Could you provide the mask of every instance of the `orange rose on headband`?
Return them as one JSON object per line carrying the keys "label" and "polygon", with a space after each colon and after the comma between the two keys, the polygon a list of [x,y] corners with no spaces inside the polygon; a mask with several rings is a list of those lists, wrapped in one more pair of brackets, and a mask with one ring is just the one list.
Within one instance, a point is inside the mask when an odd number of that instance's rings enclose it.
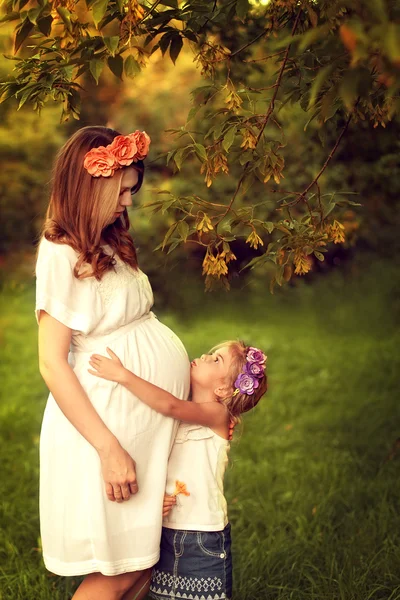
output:
{"label": "orange rose on headband", "polygon": [[107,177],[112,176],[117,168],[115,156],[107,147],[101,146],[93,149],[85,155],[84,164],[85,169],[94,177],[101,177],[99,176]]}
{"label": "orange rose on headband", "polygon": [[149,150],[150,142],[151,142],[150,138],[146,132],[135,131],[134,133],[129,135],[129,137],[133,138],[137,146],[137,151],[136,160],[143,160],[147,155]]}
{"label": "orange rose on headband", "polygon": [[133,162],[134,158],[137,153],[138,149],[134,138],[134,134],[126,136],[117,136],[110,145],[109,149],[114,156],[119,165],[124,166],[128,166]]}
{"label": "orange rose on headband", "polygon": [[108,177],[113,176],[116,170],[129,165],[140,160],[144,160],[148,153],[151,140],[147,133],[143,131],[138,130],[126,136],[121,135],[115,137],[113,141],[107,146],[101,146],[94,148],[87,152],[84,158],[84,167],[92,177]]}

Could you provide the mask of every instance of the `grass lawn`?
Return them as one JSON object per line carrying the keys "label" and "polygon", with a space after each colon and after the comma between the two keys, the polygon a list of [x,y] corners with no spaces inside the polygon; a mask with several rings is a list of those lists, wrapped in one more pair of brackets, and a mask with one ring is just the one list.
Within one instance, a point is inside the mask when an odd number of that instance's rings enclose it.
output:
{"label": "grass lawn", "polygon": [[[400,435],[399,405],[400,337],[395,318],[399,313],[399,282],[392,267],[380,263],[347,282],[338,271],[311,286],[305,285],[274,295],[239,292],[208,298],[205,309],[191,318],[166,313],[158,315],[182,338],[192,358],[225,338],[240,337],[266,350],[269,356],[270,391],[256,409],[247,415],[232,444],[226,486],[233,532],[235,600],[400,600],[400,490],[399,461],[395,441]],[[50,575],[41,564],[38,516],[38,435],[47,392],[37,370],[36,327],[33,316],[34,290],[29,286],[15,290],[5,289],[0,303],[1,355],[0,369],[2,398],[0,408],[1,465],[0,516],[0,600],[66,600],[72,596],[75,581]]]}

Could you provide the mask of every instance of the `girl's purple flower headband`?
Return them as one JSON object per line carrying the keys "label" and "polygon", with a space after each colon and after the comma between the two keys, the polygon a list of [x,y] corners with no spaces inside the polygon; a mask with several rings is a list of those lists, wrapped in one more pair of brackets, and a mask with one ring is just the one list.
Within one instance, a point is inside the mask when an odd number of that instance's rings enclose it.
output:
{"label": "girl's purple flower headband", "polygon": [[233,394],[233,397],[240,393],[250,395],[254,394],[254,390],[258,388],[260,383],[259,381],[264,375],[267,357],[262,351],[254,347],[250,347],[247,351],[246,356],[246,364],[244,365],[242,373],[238,376],[234,384],[236,389]]}

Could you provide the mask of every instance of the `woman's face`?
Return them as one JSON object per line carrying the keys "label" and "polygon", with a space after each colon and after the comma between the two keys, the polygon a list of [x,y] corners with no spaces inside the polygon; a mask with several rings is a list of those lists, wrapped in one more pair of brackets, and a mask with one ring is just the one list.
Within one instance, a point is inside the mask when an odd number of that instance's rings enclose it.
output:
{"label": "woman's face", "polygon": [[139,177],[138,170],[129,167],[124,169],[121,181],[120,191],[118,199],[118,204],[115,212],[113,216],[113,222],[118,218],[119,218],[126,208],[132,205],[132,193],[135,193]]}

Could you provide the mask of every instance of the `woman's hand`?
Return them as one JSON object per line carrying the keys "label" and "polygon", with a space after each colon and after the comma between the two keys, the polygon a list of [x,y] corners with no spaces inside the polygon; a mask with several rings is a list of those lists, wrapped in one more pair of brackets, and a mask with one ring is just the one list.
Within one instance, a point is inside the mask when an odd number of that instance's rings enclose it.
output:
{"label": "woman's hand", "polygon": [[98,377],[108,380],[120,383],[124,380],[127,371],[118,357],[110,348],[107,348],[107,352],[111,358],[109,358],[96,354],[91,355],[89,363],[94,370],[88,369],[88,372]]}
{"label": "woman's hand", "polygon": [[101,463],[102,475],[106,485],[106,492],[107,496],[110,501],[122,502],[138,492],[138,485],[136,479],[136,463],[128,453],[124,450],[116,439],[115,439],[112,445],[107,450],[103,450],[99,452]]}
{"label": "woman's hand", "polygon": [[176,504],[176,496],[174,495],[169,495],[165,494],[163,504],[163,512],[162,514],[163,518],[167,517],[169,513]]}

